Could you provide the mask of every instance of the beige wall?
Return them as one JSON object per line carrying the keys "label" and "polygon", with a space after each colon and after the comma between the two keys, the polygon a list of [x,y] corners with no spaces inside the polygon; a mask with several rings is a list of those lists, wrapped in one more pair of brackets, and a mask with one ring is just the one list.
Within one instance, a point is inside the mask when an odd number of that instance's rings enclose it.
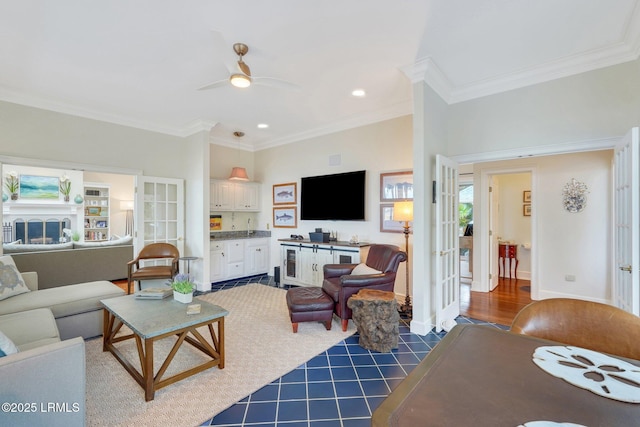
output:
{"label": "beige wall", "polygon": [[[255,153],[256,175],[263,184],[262,199],[262,211],[258,217],[259,228],[270,227],[274,238],[271,249],[271,266],[280,265],[280,254],[277,239],[287,237],[293,234],[307,235],[316,228],[337,231],[339,240],[348,240],[353,235],[357,235],[361,241],[394,244],[404,248],[404,235],[400,233],[380,233],[380,173],[386,172],[412,169],[412,117],[406,116],[371,125],[306,140],[298,143],[263,150]],[[276,184],[296,182],[298,186],[298,210],[299,206],[300,178],[311,176],[362,170],[367,170],[366,187],[366,221],[298,221],[297,229],[283,228],[272,228],[272,186]],[[405,290],[404,268],[401,268],[396,284],[396,293],[404,296]],[[330,156],[340,156],[340,165],[330,166],[329,161]],[[327,192],[327,202],[331,203],[331,194]]]}
{"label": "beige wall", "polygon": [[[208,238],[208,182],[204,190],[205,176],[209,175],[209,153],[208,134],[182,138],[60,113],[0,101],[0,162],[7,162],[17,158],[24,164],[33,165],[43,163],[49,167],[78,169],[112,173],[117,172],[132,175],[139,173],[148,176],[184,179],[186,188],[185,198],[188,208],[185,227],[185,254],[203,258],[206,245],[206,261],[209,255]],[[205,274],[200,270],[208,268],[208,261],[191,267],[202,277],[195,277],[199,281],[204,281]],[[197,212],[192,217],[189,212]]]}

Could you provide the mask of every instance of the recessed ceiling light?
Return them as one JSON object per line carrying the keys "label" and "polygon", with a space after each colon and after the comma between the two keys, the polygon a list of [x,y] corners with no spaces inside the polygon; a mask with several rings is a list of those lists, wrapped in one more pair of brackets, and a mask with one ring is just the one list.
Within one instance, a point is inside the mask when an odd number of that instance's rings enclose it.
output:
{"label": "recessed ceiling light", "polygon": [[352,96],[357,97],[365,97],[366,95],[366,93],[364,89],[356,89],[351,92]]}
{"label": "recessed ceiling light", "polygon": [[265,123],[261,123],[256,126],[260,129],[265,129],[269,127],[269,125]]}

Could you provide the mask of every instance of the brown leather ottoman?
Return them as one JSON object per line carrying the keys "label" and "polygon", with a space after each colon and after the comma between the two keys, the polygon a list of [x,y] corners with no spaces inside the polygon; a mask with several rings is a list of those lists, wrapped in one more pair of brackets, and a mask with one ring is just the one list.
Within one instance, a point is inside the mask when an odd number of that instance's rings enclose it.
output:
{"label": "brown leather ottoman", "polygon": [[327,330],[331,329],[334,307],[334,301],[325,293],[321,287],[298,287],[287,290],[286,299],[292,324],[293,332],[297,334],[298,322],[318,321],[323,322]]}

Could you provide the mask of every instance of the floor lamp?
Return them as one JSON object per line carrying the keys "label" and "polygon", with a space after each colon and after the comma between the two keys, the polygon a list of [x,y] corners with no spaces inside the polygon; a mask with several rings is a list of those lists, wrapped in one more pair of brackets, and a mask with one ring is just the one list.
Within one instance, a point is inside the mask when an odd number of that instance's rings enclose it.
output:
{"label": "floor lamp", "polygon": [[412,307],[410,298],[409,283],[410,285],[409,264],[409,241],[410,227],[409,222],[413,221],[413,202],[409,201],[403,202],[395,202],[393,208],[393,220],[395,221],[404,222],[403,228],[403,232],[405,236],[405,252],[407,253],[406,270],[406,283],[405,302],[400,307],[400,312],[410,318],[412,317]]}
{"label": "floor lamp", "polygon": [[133,200],[129,201],[130,200],[121,200],[120,203],[120,209],[125,211],[126,215],[125,224],[125,235],[133,235],[133,212],[134,204]]}

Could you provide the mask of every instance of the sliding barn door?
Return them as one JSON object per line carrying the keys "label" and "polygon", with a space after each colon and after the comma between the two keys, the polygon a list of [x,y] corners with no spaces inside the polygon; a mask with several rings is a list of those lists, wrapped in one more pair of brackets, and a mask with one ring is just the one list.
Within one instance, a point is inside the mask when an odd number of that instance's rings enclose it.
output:
{"label": "sliding barn door", "polygon": [[615,148],[614,169],[614,184],[615,188],[614,207],[615,228],[614,237],[614,283],[613,296],[615,305],[636,315],[640,315],[640,250],[639,245],[640,235],[640,177],[639,128],[633,128],[621,141]]}
{"label": "sliding barn door", "polygon": [[436,228],[435,251],[436,299],[436,332],[440,332],[443,328],[444,321],[453,321],[460,313],[459,240],[459,211],[458,164],[451,159],[438,155],[436,159],[436,172],[434,189],[435,193],[435,220]]}

